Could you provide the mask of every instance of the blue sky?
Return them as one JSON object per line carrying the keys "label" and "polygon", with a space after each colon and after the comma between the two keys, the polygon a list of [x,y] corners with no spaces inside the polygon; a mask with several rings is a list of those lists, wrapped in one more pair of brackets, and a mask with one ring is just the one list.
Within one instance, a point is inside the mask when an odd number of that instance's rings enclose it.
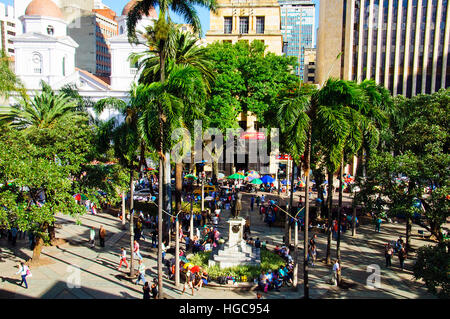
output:
{"label": "blue sky", "polygon": [[[197,10],[201,21],[203,33],[209,30],[209,10],[198,6]],[[103,0],[103,3],[110,7],[112,9],[118,14],[120,15],[124,6],[129,0]],[[316,29],[318,25],[319,7],[319,0],[313,0],[316,4]],[[177,23],[182,23],[183,19],[174,15],[173,18]],[[0,0],[1,2],[12,5],[14,0]]]}

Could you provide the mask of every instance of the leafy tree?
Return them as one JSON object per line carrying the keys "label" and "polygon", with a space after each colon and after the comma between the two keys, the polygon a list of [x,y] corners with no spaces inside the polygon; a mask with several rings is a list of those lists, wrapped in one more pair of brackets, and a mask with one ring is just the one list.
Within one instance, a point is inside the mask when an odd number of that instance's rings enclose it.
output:
{"label": "leafy tree", "polygon": [[261,126],[269,127],[277,124],[275,120],[280,96],[285,90],[299,88],[298,78],[291,71],[296,65],[295,58],[276,55],[272,53],[265,53],[265,47],[260,40],[251,42],[239,41],[235,44],[225,43],[216,43],[208,45],[208,56],[211,60],[217,73],[216,80],[211,89],[211,98],[207,104],[207,114],[210,118],[210,125],[223,131],[227,128],[238,128],[236,119],[240,112],[246,113],[250,112],[256,115]]}
{"label": "leafy tree", "polygon": [[395,105],[394,111],[390,115],[390,128],[381,133],[386,139],[382,146],[381,152],[369,160],[367,179],[359,181],[362,190],[359,196],[359,202],[364,202],[366,206],[378,213],[383,213],[383,205],[389,208],[389,213],[394,216],[405,216],[407,221],[406,228],[407,247],[408,249],[411,229],[411,219],[415,216],[423,215],[426,222],[420,224],[430,230],[434,238],[443,241],[441,226],[449,215],[449,201],[446,196],[450,193],[448,168],[450,163],[449,147],[450,143],[448,126],[450,90],[446,89],[430,95],[420,95],[410,99],[400,97],[394,101]]}
{"label": "leafy tree", "polygon": [[11,68],[11,62],[10,57],[6,54],[4,50],[1,50],[0,55],[0,96],[8,98],[12,92],[18,91],[22,96],[26,97],[26,92],[21,82],[17,77],[13,71],[13,68]]}
{"label": "leafy tree", "polygon": [[72,182],[65,163],[50,156],[42,156],[43,152],[38,146],[32,144],[24,131],[16,131],[6,127],[0,132],[2,141],[0,148],[0,179],[3,185],[0,189],[0,206],[4,208],[0,214],[0,223],[7,227],[15,226],[22,230],[34,232],[36,239],[36,244],[33,254],[33,262],[38,262],[44,241],[49,240],[49,228],[55,223],[55,215],[59,212],[77,217],[86,210],[81,206],[77,205],[72,195]]}
{"label": "leafy tree", "polygon": [[450,280],[449,273],[450,257],[448,249],[448,243],[446,244],[441,244],[434,246],[422,246],[417,252],[417,259],[413,267],[413,270],[415,279],[423,279],[427,288],[431,293],[436,294],[440,297],[448,299],[450,296]]}

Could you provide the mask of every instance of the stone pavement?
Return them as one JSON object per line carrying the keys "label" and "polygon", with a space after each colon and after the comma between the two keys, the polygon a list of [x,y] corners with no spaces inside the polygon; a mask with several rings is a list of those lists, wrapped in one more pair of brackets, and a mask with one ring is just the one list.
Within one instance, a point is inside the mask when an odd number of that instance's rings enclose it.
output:
{"label": "stone pavement", "polygon": [[[45,298],[49,299],[78,298],[83,299],[142,298],[142,284],[136,285],[126,276],[125,267],[118,271],[120,247],[126,247],[129,257],[130,238],[128,229],[122,231],[120,219],[102,212],[97,215],[86,214],[80,218],[81,225],[77,225],[73,218],[62,215],[58,216],[57,237],[67,239],[68,243],[54,247],[44,247],[41,255],[42,265],[31,268],[33,276],[28,279],[29,288],[19,287],[20,275],[16,275],[18,262],[32,257],[32,251],[28,249],[28,238],[18,240],[16,247],[12,247],[5,239],[0,240],[0,298]],[[352,238],[349,232],[343,235],[341,246],[343,268],[342,273],[344,279],[352,284],[349,289],[337,288],[326,283],[330,276],[331,268],[318,260],[315,267],[310,267],[310,298],[435,298],[426,289],[421,281],[414,281],[411,270],[414,260],[408,258],[405,263],[406,270],[402,272],[398,266],[398,258],[393,258],[393,269],[385,269],[384,264],[383,243],[394,240],[404,233],[405,224],[386,224],[381,227],[381,233],[375,233],[372,225],[359,226],[356,238]],[[254,299],[256,294],[252,291],[204,287],[192,297],[189,291],[181,295],[182,286],[177,289],[166,277],[164,283],[164,294],[168,298],[205,299],[234,299],[247,298]],[[274,244],[281,244],[284,229],[274,227],[270,228],[263,222],[257,211],[249,212],[249,195],[243,195],[243,215],[251,218],[251,237],[270,241],[268,247],[272,248]],[[141,250],[147,270],[146,280],[150,280],[157,276],[157,249],[151,247],[148,239],[141,242]],[[296,293],[290,288],[282,288],[280,292],[270,292],[263,297],[267,299],[294,299],[303,297],[302,276],[303,257],[299,258],[299,288]],[[97,240],[95,249],[88,246],[89,226],[95,226],[97,235],[100,224],[104,226],[107,232],[106,247],[100,248]],[[368,276],[367,265],[379,265],[381,272],[381,288],[372,289],[366,285]],[[224,210],[219,227],[223,237],[227,239],[228,225],[226,221],[231,212]],[[318,234],[318,245],[319,259],[324,258],[326,251],[326,238],[324,234]],[[413,249],[430,243],[415,235],[412,241]],[[299,232],[300,255],[303,255],[303,234]],[[414,224],[412,234],[417,235],[418,226]],[[332,256],[335,256],[335,241],[333,241]],[[166,259],[173,255],[167,254]]]}

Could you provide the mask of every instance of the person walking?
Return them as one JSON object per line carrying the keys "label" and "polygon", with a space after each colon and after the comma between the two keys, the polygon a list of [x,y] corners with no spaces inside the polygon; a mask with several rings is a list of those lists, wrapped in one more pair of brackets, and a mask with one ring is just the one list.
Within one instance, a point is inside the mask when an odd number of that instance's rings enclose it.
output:
{"label": "person walking", "polygon": [[256,200],[257,207],[259,208],[260,207],[260,203],[261,199],[260,196],[257,196],[255,202]]}
{"label": "person walking", "polygon": [[121,250],[120,260],[118,268],[119,271],[123,262],[124,263],[125,263],[127,271],[129,268],[126,258],[126,251],[124,247],[122,247]]}
{"label": "person walking", "polygon": [[105,243],[106,231],[102,224],[99,230],[99,235],[100,245],[101,247],[105,247]]}
{"label": "person walking", "polygon": [[142,280],[145,286],[146,281],[145,276],[145,266],[141,258],[139,261],[138,276],[138,278],[136,282],[135,283],[136,285]]}
{"label": "person walking", "polygon": [[313,268],[315,265],[316,258],[317,254],[316,245],[314,244],[315,245],[311,245],[309,249],[310,249],[309,254],[309,255],[311,259],[311,264]]}
{"label": "person walking", "polygon": [[137,240],[134,240],[133,256],[139,258],[139,260],[142,260],[143,258],[140,253],[139,242],[138,244]]}
{"label": "person walking", "polygon": [[91,248],[94,248],[95,246],[95,230],[93,226],[92,226],[90,230],[90,235],[89,239],[90,238],[89,242],[91,246]]}
{"label": "person walking", "polygon": [[20,274],[22,278],[22,280],[19,285],[22,286],[23,283],[25,283],[25,288],[28,289],[28,286],[26,278],[27,276],[31,277],[32,276],[31,272],[29,268],[25,263],[21,262],[18,266],[19,269],[17,273],[15,274]]}
{"label": "person walking", "polygon": [[387,269],[389,267],[391,267],[391,259],[394,251],[393,248],[390,243],[387,243],[385,246],[385,251],[386,265]]}
{"label": "person walking", "polygon": [[185,274],[185,282],[183,290],[181,294],[185,293],[186,287],[191,288],[192,292],[192,296],[194,296],[194,289],[193,284],[194,276],[189,269],[188,269]]}
{"label": "person walking", "polygon": [[381,218],[377,217],[375,223],[375,230],[376,232],[380,232],[380,227],[382,222]]}
{"label": "person walking", "polygon": [[150,288],[148,282],[145,282],[145,283],[143,287],[143,299],[151,299],[150,296]]}
{"label": "person walking", "polygon": [[398,253],[399,263],[400,261],[400,266],[403,272],[404,268],[404,262],[407,257],[407,254],[405,248],[402,246],[399,251]]}

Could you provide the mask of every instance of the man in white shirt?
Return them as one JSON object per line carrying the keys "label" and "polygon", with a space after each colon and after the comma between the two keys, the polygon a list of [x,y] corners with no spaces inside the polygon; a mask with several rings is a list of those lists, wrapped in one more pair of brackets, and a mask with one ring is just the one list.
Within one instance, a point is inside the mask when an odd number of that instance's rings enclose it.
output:
{"label": "man in white shirt", "polygon": [[213,225],[217,226],[219,221],[219,219],[218,215],[216,215],[212,217]]}
{"label": "man in white shirt", "polygon": [[340,266],[337,259],[336,259],[334,264],[333,267],[333,283],[336,287],[339,283],[340,277]]}

